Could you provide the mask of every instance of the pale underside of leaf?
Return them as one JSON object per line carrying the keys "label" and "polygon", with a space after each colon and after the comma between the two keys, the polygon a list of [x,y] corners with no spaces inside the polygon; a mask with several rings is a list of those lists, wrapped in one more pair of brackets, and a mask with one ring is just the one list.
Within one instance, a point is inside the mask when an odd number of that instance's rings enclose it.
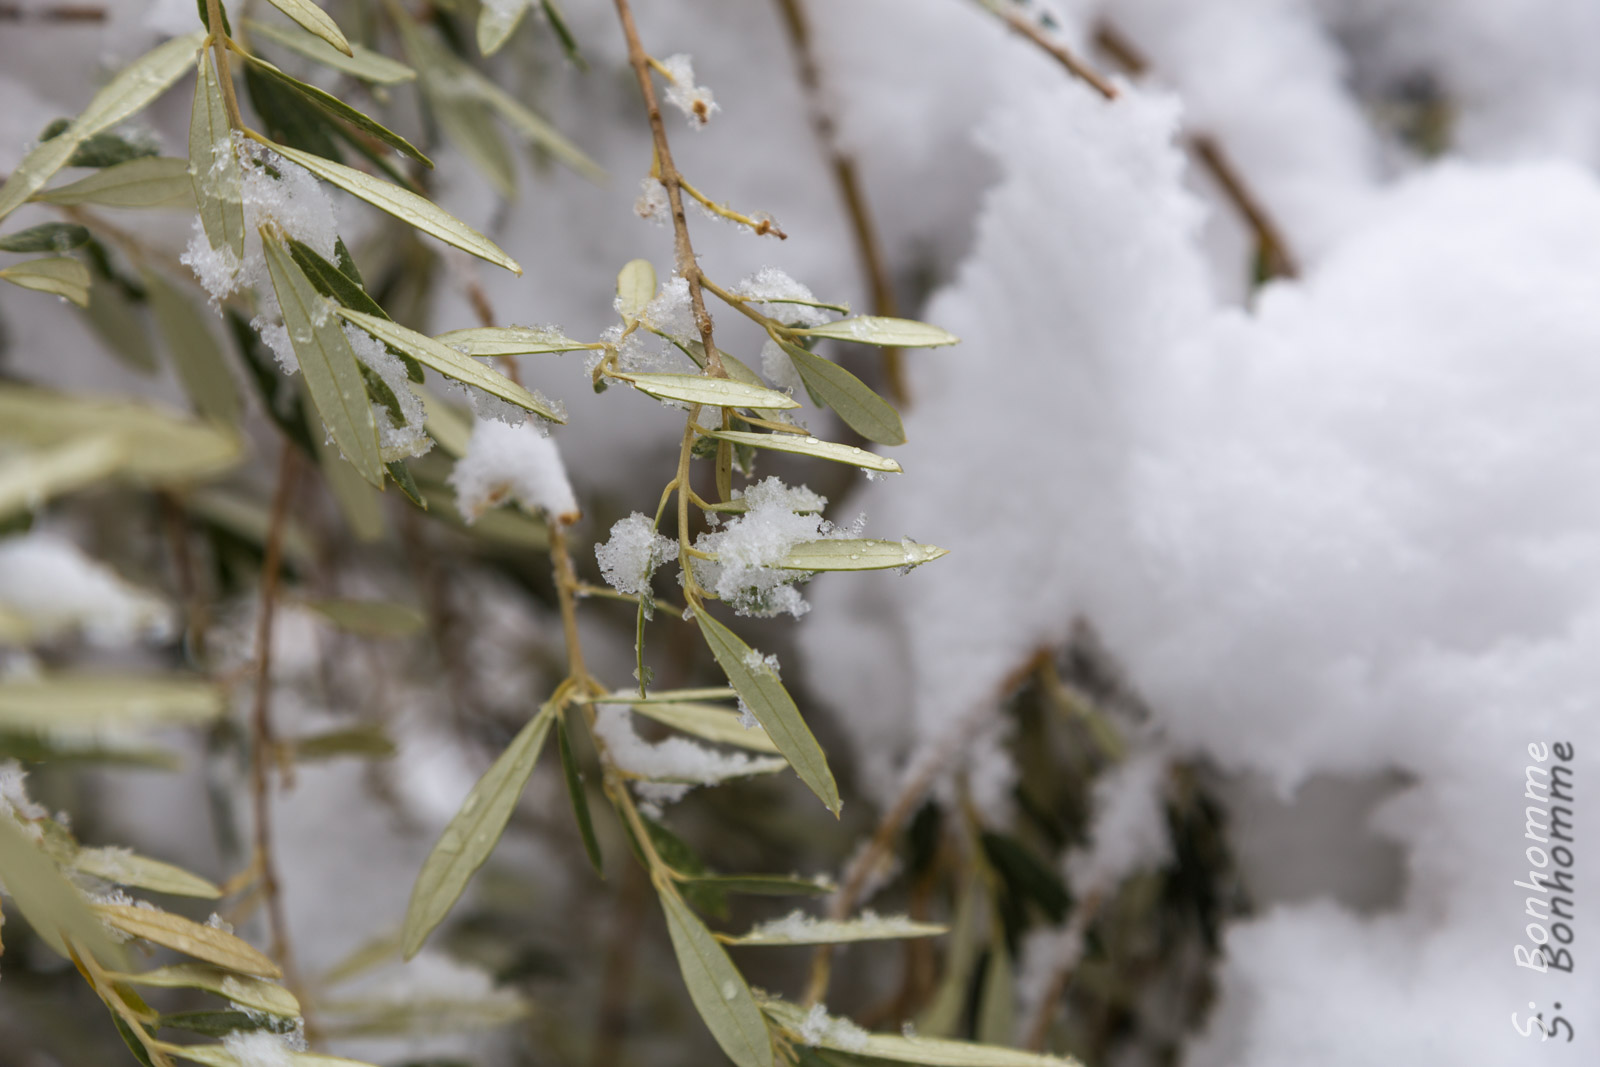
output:
{"label": "pale underside of leaf", "polygon": [[792,331],[800,335],[834,339],[844,341],[894,347],[934,347],[959,343],[959,338],[941,328],[912,320],[875,316],[862,316],[839,320],[814,327]]}
{"label": "pale underside of leaf", "polygon": [[416,80],[416,71],[401,63],[361,45],[351,43],[352,53],[347,56],[315,36],[296,30],[247,19],[245,24],[252,36],[268,40],[312,60],[362,80],[381,85],[392,85]]}
{"label": "pale underside of leaf", "polygon": [[345,308],[338,308],[338,314],[375,337],[408,353],[421,363],[446,376],[476,387],[554,422],[565,422],[564,418],[536,395],[489,367],[428,336],[393,322]]}
{"label": "pale underside of leaf", "polygon": [[185,296],[156,271],[146,268],[142,275],[157,323],[167,342],[168,351],[184,387],[200,414],[230,425],[239,425],[241,414],[240,401],[236,385],[220,343],[212,332],[208,321]]}
{"label": "pale underside of leaf", "polygon": [[282,1017],[295,1017],[301,1014],[300,1004],[286,988],[267,981],[238,974],[226,969],[207,964],[185,963],[127,975],[124,980],[134,985],[159,988],[189,988],[203,990],[223,997],[246,1008]]}
{"label": "pale underside of leaf", "polygon": [[356,357],[328,298],[318,293],[280,240],[263,231],[262,243],[271,279],[308,390],[319,415],[327,425],[340,451],[371,485],[382,488],[385,472],[379,448],[376,422]]}
{"label": "pale underside of leaf", "polygon": [[214,58],[209,49],[200,54],[189,132],[189,153],[192,190],[207,240],[213,249],[228,248],[236,259],[242,259],[245,233],[241,171]]}
{"label": "pale underside of leaf", "polygon": [[224,472],[238,461],[242,452],[239,438],[231,432],[193,418],[175,415],[140,403],[96,399],[14,384],[0,384],[0,439],[43,449],[67,446],[96,434],[117,438],[124,455],[118,472],[141,482],[164,485],[183,483]]}
{"label": "pale underside of leaf", "polygon": [[511,326],[462,329],[436,335],[435,339],[466,355],[474,357],[499,357],[526,354],[557,353],[593,347],[589,343],[574,340],[554,332],[524,327]]}
{"label": "pale underside of leaf", "polygon": [[707,432],[707,436],[739,444],[802,455],[856,466],[869,470],[887,473],[902,473],[902,468],[898,462],[858,447],[823,441],[815,437],[784,433],[764,433],[714,430]]}
{"label": "pale underside of leaf", "polygon": [[424,863],[412,893],[402,932],[402,953],[407,960],[416,955],[429,934],[442,922],[476,871],[483,865],[501,836],[535,765],[554,717],[548,706],[542,708],[524,727],[478,781]]}
{"label": "pale underside of leaf", "polygon": [[605,170],[548,122],[471,66],[463,65],[458,72],[465,91],[489,106],[514,130],[531,144],[543,150],[592,182],[602,182],[606,176]]}
{"label": "pale underside of leaf", "polygon": [[359,171],[285,145],[273,144],[271,149],[326,181],[388,213],[404,222],[449,244],[520,275],[523,271],[516,262],[486,237],[427,199],[402,188]]}
{"label": "pale underside of leaf", "polygon": [[141,109],[163,92],[189,68],[205,34],[199,31],[162,43],[125,68],[92,98],[87,108],[59,135],[38,145],[27,154],[0,189],[0,219],[30,198],[62,166],[85,139],[118,123]]}
{"label": "pale underside of leaf", "polygon": [[181,677],[60,674],[41,678],[20,679],[0,683],[0,725],[10,729],[37,731],[76,730],[115,726],[142,726],[204,723],[220,717],[226,706],[222,690],[208,681]]}
{"label": "pale underside of leaf", "polygon": [[32,450],[0,460],[0,519],[36,508],[53,498],[94,484],[113,475],[124,466],[130,453],[126,441],[114,434],[92,434],[82,438],[50,447]]}
{"label": "pale underside of leaf", "polygon": [[[1077,1060],[994,1045],[987,1045],[944,1039],[874,1033],[856,1041],[843,1040],[825,1032],[818,1041],[822,1047],[869,1059],[891,1060],[926,1067],[1082,1067]],[[765,997],[760,1004],[763,1012],[784,1029],[798,1036],[805,1025],[806,1010],[780,1000]]]}
{"label": "pale underside of leaf", "polygon": [[796,544],[776,566],[785,569],[812,571],[848,571],[914,567],[943,557],[949,551],[938,547],[911,542],[874,539],[824,539]]}
{"label": "pale underside of leaf", "polygon": [[279,978],[282,972],[272,960],[243,940],[219,928],[200,924],[178,915],[149,908],[128,905],[98,904],[94,908],[106,921],[119,930],[194,958],[249,976]]}
{"label": "pale underside of leaf", "polygon": [[726,744],[756,752],[777,753],[778,749],[759,724],[747,728],[741,724],[741,716],[732,710],[714,705],[693,703],[638,702],[631,705],[638,713],[681,731],[715,743]]}
{"label": "pale underside of leaf", "polygon": [[829,811],[837,816],[841,806],[837,786],[822,749],[774,672],[742,640],[702,609],[697,609],[695,614],[703,635],[715,658],[744,703],[803,781],[822,801]]}
{"label": "pale underside of leaf", "polygon": [[123,952],[107,933],[81,893],[69,883],[51,859],[26,835],[9,814],[0,814],[0,879],[5,883],[9,900],[44,942],[62,956],[70,956],[68,941],[90,952],[103,963],[119,966]]}
{"label": "pale underside of leaf", "polygon": [[657,276],[652,264],[646,259],[634,259],[625,264],[617,276],[616,288],[619,301],[619,311],[625,322],[631,323],[637,320],[654,296],[657,288]]}
{"label": "pale underside of leaf", "polygon": [[129,208],[182,208],[194,205],[188,160],[172,157],[145,157],[127,161],[95,172],[79,180],[34,194],[34,200],[61,205],[95,204],[103,206]]}
{"label": "pale underside of leaf", "polygon": [[120,849],[85,847],[77,850],[70,858],[69,865],[76,870],[114,884],[174,895],[217,900],[222,894],[220,888],[211,882],[180,867]]}
{"label": "pale underside of leaf", "polygon": [[729,686],[654,691],[642,698],[635,690],[618,691],[593,698],[588,702],[600,704],[626,704],[633,705],[663,703],[679,703],[712,700],[736,700],[739,694]]}
{"label": "pale underside of leaf", "polygon": [[274,6],[306,30],[326,42],[339,52],[347,56],[352,55],[352,48],[335,21],[319,7],[307,0],[269,0]]}
{"label": "pale underside of leaf", "polygon": [[82,307],[88,307],[90,275],[87,267],[76,259],[68,257],[50,257],[25,261],[0,270],[0,278],[17,286],[62,297]]}
{"label": "pale underside of leaf", "polygon": [[614,372],[608,376],[629,382],[639,390],[657,398],[683,403],[740,408],[785,410],[796,408],[800,405],[785,393],[728,379],[679,374],[657,373],[641,374]]}
{"label": "pale underside of leaf", "polygon": [[739,1067],[772,1067],[774,1060],[771,1039],[764,1019],[744,978],[729,959],[727,953],[674,890],[664,889],[659,893],[667,921],[669,933],[691,999],[722,1050]]}
{"label": "pale underside of leaf", "polygon": [[906,442],[903,425],[899,415],[891,405],[843,367],[792,344],[784,343],[783,347],[807,388],[838,414],[845,423],[868,440],[884,445],[897,445]]}
{"label": "pale underside of leaf", "polygon": [[421,611],[408,605],[387,601],[338,599],[307,600],[306,606],[326,618],[340,629],[370,637],[397,638],[411,636],[421,631],[426,624],[426,618]]}
{"label": "pale underside of leaf", "polygon": [[482,55],[490,56],[496,53],[506,42],[525,16],[530,5],[529,0],[518,0],[512,5],[497,3],[486,3],[482,5],[476,28],[477,43]]}

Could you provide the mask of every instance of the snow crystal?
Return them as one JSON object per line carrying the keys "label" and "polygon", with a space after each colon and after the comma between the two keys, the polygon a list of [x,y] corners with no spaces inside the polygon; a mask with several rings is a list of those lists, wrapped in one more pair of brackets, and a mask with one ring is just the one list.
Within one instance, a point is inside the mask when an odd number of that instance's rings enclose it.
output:
{"label": "snow crystal", "polygon": [[829,1016],[822,1004],[815,1004],[810,1010],[801,1024],[799,1032],[802,1039],[808,1046],[815,1047],[825,1044],[848,1051],[857,1052],[866,1049],[870,1034],[847,1018]]}
{"label": "snow crystal", "polygon": [[774,386],[792,393],[804,391],[804,384],[790,356],[775,342],[770,337],[765,340],[760,353],[761,365],[763,376]]}
{"label": "snow crystal", "polygon": [[658,533],[652,520],[642,513],[634,512],[628,517],[618,521],[612,526],[609,539],[605,543],[596,545],[595,553],[605,581],[619,592],[632,596],[649,597],[651,578],[656,568],[677,554],[677,543]]}
{"label": "snow crystal", "polygon": [[11,813],[21,820],[37,820],[47,816],[47,810],[34,802],[28,797],[25,786],[27,775],[17,760],[0,761],[0,814]]}
{"label": "snow crystal", "polygon": [[1137,752],[1097,780],[1093,789],[1093,817],[1088,848],[1068,854],[1066,868],[1073,891],[1081,897],[1095,891],[1108,891],[1129,874],[1152,867],[1167,857],[1169,844],[1165,799],[1165,784],[1171,757],[1156,747]]}
{"label": "snow crystal", "polygon": [[731,291],[736,295],[752,300],[754,309],[784,324],[811,327],[829,321],[831,315],[824,309],[785,301],[815,302],[816,298],[809,288],[778,268],[767,266],[736,284]]}
{"label": "snow crystal", "polygon": [[282,1037],[268,1031],[241,1032],[237,1031],[224,1036],[223,1046],[240,1067],[292,1067],[291,1045]]}
{"label": "snow crystal", "polygon": [[576,522],[579,509],[556,444],[529,421],[512,427],[496,420],[479,420],[475,424],[466,455],[457,461],[447,481],[456,491],[457,508],[469,524],[509,497],[529,511],[539,511],[559,522]]}
{"label": "snow crystal", "polygon": [[380,449],[383,460],[389,462],[424,454],[432,447],[432,438],[425,433],[425,410],[421,399],[413,392],[403,362],[370,334],[350,324],[344,324],[344,331],[357,358],[381,379],[398,401],[402,421],[396,425],[393,414],[386,404],[374,401],[373,410],[378,429]]}
{"label": "snow crystal", "polygon": [[669,280],[663,283],[642,314],[645,323],[664,334],[682,340],[694,338],[698,331],[693,314],[687,280],[675,273]]}
{"label": "snow crystal", "polygon": [[634,731],[631,713],[626,707],[604,704],[598,709],[595,722],[595,734],[603,742],[608,757],[618,769],[629,775],[680,785],[710,785],[731,778],[771,772],[787,765],[781,758],[756,758],[743,753],[725,754],[683,737],[674,736],[653,744],[645,741]]}
{"label": "snow crystal", "polygon": [[661,66],[665,69],[669,82],[666,94],[667,101],[684,113],[692,127],[698,130],[705,126],[713,113],[720,109],[708,88],[695,85],[691,57],[685,54],[675,54],[662,61]]}
{"label": "snow crystal", "polygon": [[125,645],[140,639],[164,640],[172,635],[176,626],[174,610],[163,599],[127,583],[62,537],[46,532],[34,532],[0,541],[0,609],[20,617],[37,636],[48,637],[79,630],[91,643],[103,646]]}
{"label": "snow crystal", "polygon": [[807,604],[791,583],[807,576],[806,572],[782,569],[777,566],[795,545],[820,538],[854,535],[855,531],[837,529],[817,514],[826,504],[826,500],[805,487],[789,488],[774,476],[746,488],[736,496],[747,504],[747,510],[717,530],[700,534],[695,547],[717,555],[717,561],[694,560],[695,573],[704,586],[743,615],[771,616],[786,612],[797,617],[809,609]]}
{"label": "snow crystal", "polygon": [[775,678],[780,677],[780,663],[776,654],[764,654],[753,648],[747,651],[743,658],[743,665],[749,670],[757,672],[765,671],[771,673]]}
{"label": "snow crystal", "polygon": [[665,186],[656,177],[648,176],[641,180],[640,194],[635,203],[634,210],[641,218],[651,221],[660,227],[670,224],[670,200]]}

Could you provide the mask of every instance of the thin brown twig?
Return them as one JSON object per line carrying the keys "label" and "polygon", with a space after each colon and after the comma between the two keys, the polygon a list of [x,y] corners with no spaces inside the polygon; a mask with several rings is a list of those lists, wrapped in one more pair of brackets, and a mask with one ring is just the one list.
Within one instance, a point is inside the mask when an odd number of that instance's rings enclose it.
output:
{"label": "thin brown twig", "polygon": [[[897,318],[899,312],[887,263],[854,158],[839,146],[834,120],[825,107],[820,69],[813,51],[808,16],[802,0],[777,0],[796,60],[798,77],[809,104],[812,126],[825,154],[850,221],[859,264],[868,284],[874,314]],[[882,352],[885,383],[897,406],[906,407],[911,401],[900,348],[883,348]]]}
{"label": "thin brown twig", "polygon": [[283,442],[262,569],[260,595],[261,605],[257,631],[256,686],[251,726],[251,783],[255,829],[255,860],[268,919],[271,957],[280,964],[290,985],[294,985],[290,942],[282,904],[281,887],[271,849],[271,801],[270,764],[277,762],[277,746],[271,715],[271,664],[273,620],[280,579],[284,535],[298,471],[298,455],[292,442]]}
{"label": "thin brown twig", "polygon": [[705,306],[701,286],[701,273],[693,248],[688,228],[679,173],[673,161],[658,100],[651,77],[651,57],[643,47],[628,0],[615,0],[615,5],[628,48],[629,61],[635,72],[645,103],[654,146],[658,176],[667,193],[674,227],[676,272],[687,281],[692,311],[705,350],[708,374],[717,377],[727,377],[719,351],[714,344],[712,319]]}
{"label": "thin brown twig", "polygon": [[1059,42],[1054,39],[1009,0],[979,0],[980,4],[1003,21],[1010,29],[1029,40],[1050,55],[1068,71],[1085,82],[1107,100],[1117,99],[1118,93],[1116,88]]}
{"label": "thin brown twig", "polygon": [[[1213,135],[1201,132],[1188,137],[1190,148],[1200,165],[1212,176],[1225,196],[1242,217],[1254,235],[1269,276],[1292,279],[1300,277],[1300,267],[1281,230],[1218,140]],[[1131,41],[1109,22],[1101,21],[1095,32],[1095,43],[1131,75],[1138,76],[1149,70],[1148,60]]]}
{"label": "thin brown twig", "polygon": [[[1041,649],[1030,656],[1027,662],[1007,676],[993,700],[973,709],[954,724],[912,768],[867,843],[851,861],[830,904],[829,917],[841,921],[847,919],[862,900],[869,884],[873,881],[886,857],[892,853],[895,841],[941,773],[965,747],[996,710],[1001,695],[1014,689],[1038,669],[1041,662],[1048,659],[1049,650]],[[807,1007],[821,1003],[830,981],[834,945],[818,945],[813,954],[811,970],[802,1004]]]}

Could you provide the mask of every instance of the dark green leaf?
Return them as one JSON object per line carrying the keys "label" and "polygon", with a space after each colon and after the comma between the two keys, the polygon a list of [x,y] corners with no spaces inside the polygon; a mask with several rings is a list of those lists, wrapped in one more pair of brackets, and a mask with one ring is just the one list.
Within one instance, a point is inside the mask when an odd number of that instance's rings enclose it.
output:
{"label": "dark green leaf", "polygon": [[566,717],[561,716],[556,725],[560,755],[569,796],[585,850],[597,874],[603,875],[603,861],[599,845],[595,835],[582,777],[575,761],[566,725]]}
{"label": "dark green leaf", "polygon": [[[303,242],[290,238],[288,242],[291,254],[317,290],[348,308],[388,320],[390,316],[365,290],[356,277],[329,262]],[[424,373],[419,363],[411,355],[392,345],[386,344],[387,351],[401,359],[406,367],[408,379],[418,383],[424,382]],[[391,393],[385,404],[398,414],[398,401]]]}
{"label": "dark green leaf", "polygon": [[333,137],[336,126],[321,110],[311,105],[302,97],[267,77],[247,63],[243,68],[245,83],[250,100],[262,123],[263,130],[273,141],[306,151],[321,157],[342,161],[342,156]]}
{"label": "dark green leaf", "polygon": [[188,1011],[161,1015],[159,1026],[164,1029],[174,1029],[212,1037],[223,1037],[230,1033],[238,1031],[250,1032],[263,1030],[277,1034],[293,1033],[295,1025],[293,1020],[261,1012],[219,1011]]}
{"label": "dark green leaf", "polygon": [[1058,924],[1064,920],[1072,902],[1066,886],[1055,872],[1036,858],[1030,850],[1013,838],[992,832],[983,832],[982,844],[986,856],[1011,893],[1038,906],[1052,923]]}
{"label": "dark green leaf", "polygon": [[394,461],[386,464],[386,468],[395,484],[406,497],[414,504],[427,511],[428,505],[409,468],[404,461]]}
{"label": "dark green leaf", "polygon": [[38,225],[0,237],[0,251],[19,253],[64,252],[80,247],[90,239],[89,231],[81,225],[68,223],[51,222]]}
{"label": "dark green leaf", "polygon": [[430,159],[403,137],[361,112],[351,107],[331,94],[294,78],[260,57],[245,54],[247,64],[268,79],[297,94],[335,118],[346,122],[428,167],[434,166]]}
{"label": "dark green leaf", "polygon": [[81,142],[65,164],[72,167],[105,168],[137,159],[158,155],[158,148],[152,143],[136,143],[111,133],[100,133],[90,136]]}

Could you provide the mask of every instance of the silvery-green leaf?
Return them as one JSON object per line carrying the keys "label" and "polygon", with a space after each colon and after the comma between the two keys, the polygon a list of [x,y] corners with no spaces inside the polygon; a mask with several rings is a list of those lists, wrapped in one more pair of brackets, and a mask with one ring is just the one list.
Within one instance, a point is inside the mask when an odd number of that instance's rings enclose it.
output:
{"label": "silvery-green leaf", "polygon": [[840,920],[812,918],[797,910],[786,917],[757,925],[744,935],[720,937],[724,943],[746,946],[833,944],[860,941],[907,939],[942,935],[949,929],[942,925],[915,921],[903,916],[878,916],[868,913],[856,919]]}
{"label": "silvery-green leaf", "polygon": [[748,986],[719,943],[673,889],[658,887],[673,947],[690,997],[722,1051],[739,1067],[773,1067],[774,1059],[770,1034]]}
{"label": "silvery-green leaf", "polygon": [[279,239],[263,231],[262,244],[271,280],[310,396],[340,450],[367,482],[378,489],[384,485],[384,468],[379,450],[376,423],[358,363],[330,299],[319,294]]}
{"label": "silvery-green leaf", "polygon": [[46,944],[62,956],[69,956],[67,940],[88,951],[105,965],[118,966],[124,957],[123,951],[108,934],[81,893],[67,881],[55,864],[19,827],[8,813],[0,816],[0,879],[5,883],[10,902]]}
{"label": "silvery-green leaf", "polygon": [[402,136],[327,92],[293,77],[260,57],[246,54],[243,58],[264,76],[283,87],[301,96],[329,114],[348,123],[402,153],[431,168],[433,164],[429,158]]}
{"label": "silvery-green leaf", "polygon": [[169,354],[187,393],[201,414],[229,425],[237,425],[240,420],[240,402],[235,381],[221,346],[211,331],[207,316],[202,316],[192,303],[156,271],[146,268],[142,276],[156,320],[166,340]]}
{"label": "silvery-green leaf", "polygon": [[402,929],[402,953],[407,960],[415,956],[430,933],[443,921],[475,872],[482,866],[499,840],[535,766],[554,714],[547,704],[529,721],[474,786],[428,857],[414,887]]}
{"label": "silvery-green leaf", "polygon": [[88,303],[90,275],[86,266],[78,260],[66,256],[25,261],[0,270],[0,278],[17,286],[62,297],[82,307],[86,307]]}
{"label": "silvery-green leaf", "polygon": [[554,353],[589,348],[589,344],[566,337],[557,331],[530,327],[511,326],[462,329],[436,335],[435,339],[466,355],[476,357],[499,357],[525,354]]}
{"label": "silvery-green leaf", "polygon": [[173,865],[145,857],[124,849],[85,847],[77,850],[68,861],[68,865],[79,871],[110,883],[168,894],[206,899],[218,899],[222,894],[220,888],[206,879]]}
{"label": "silvery-green leaf", "polygon": [[489,105],[473,89],[473,70],[430,32],[422,28],[402,13],[396,22],[407,57],[418,71],[423,94],[439,128],[507,200],[514,199],[516,191],[514,163],[495,124]]}
{"label": "silvery-green leaf", "polygon": [[943,1037],[955,1033],[969,1012],[971,981],[984,941],[983,929],[989,920],[991,905],[984,891],[984,877],[982,872],[973,869],[959,895],[950,934],[945,942],[945,968],[933,996],[916,1020],[916,1030],[933,1037]]}
{"label": "silvery-green leaf", "polygon": [[[117,359],[142,375],[153,374],[159,367],[151,328],[143,309],[128,296],[118,284],[96,273],[91,273],[88,307],[84,309],[84,316],[91,329]],[[184,178],[184,197],[192,202],[186,172]]]}
{"label": "silvery-green leaf", "polygon": [[323,40],[339,52],[350,57],[354,52],[345,36],[331,17],[319,7],[307,0],[269,0],[274,6],[306,30]]}
{"label": "silvery-green leaf", "polygon": [[66,252],[84,245],[90,238],[89,231],[81,225],[73,223],[49,222],[0,236],[0,251],[15,253]]}
{"label": "silvery-green leaf", "polygon": [[603,859],[594,830],[586,793],[580,772],[577,766],[564,716],[557,719],[558,747],[569,797],[586,853],[596,873],[603,876]]}
{"label": "silvery-green leaf", "polygon": [[829,811],[837,816],[841,806],[836,784],[823,751],[774,671],[757,653],[703,609],[696,609],[695,614],[704,638],[732,686],[782,754],[805,783],[822,801]]}
{"label": "silvery-green leaf", "polygon": [[213,249],[228,249],[236,259],[242,259],[244,242],[244,217],[241,170],[219,78],[210,49],[200,55],[189,132],[189,160],[193,194],[208,241]]}
{"label": "silvery-green leaf", "polygon": [[[313,445],[317,462],[340,513],[354,538],[362,544],[372,544],[381,541],[387,533],[387,522],[378,489],[350,464],[344,461],[336,443],[329,442],[323,434],[314,434]],[[308,392],[301,381],[303,395]]]}
{"label": "silvery-green leaf", "polygon": [[62,205],[93,204],[112,207],[135,208],[183,208],[194,204],[188,160],[165,157],[148,157],[128,161],[96,172],[75,182],[36,193],[33,200]]}
{"label": "silvery-green leaf", "polygon": [[756,752],[775,753],[779,750],[758,723],[748,728],[742,725],[740,714],[727,708],[708,704],[684,702],[662,702],[644,701],[635,703],[631,706],[638,713],[679,730],[712,742],[731,745]]}
{"label": "silvery-green leaf", "polygon": [[484,3],[481,8],[476,28],[477,43],[482,55],[491,56],[499,50],[521,22],[530,7],[530,0],[514,0],[514,3]]}
{"label": "silvery-green leaf", "polygon": [[416,387],[412,390],[423,399],[426,415],[425,430],[449,456],[460,459],[468,450],[474,425],[472,416],[457,406],[447,403],[424,387]]}
{"label": "silvery-green leaf", "polygon": [[140,482],[165,485],[191,481],[222,472],[237,463],[241,450],[237,436],[210,423],[165,412],[139,403],[93,399],[8,383],[0,383],[0,441],[13,441],[39,448],[56,448],[96,434],[116,436],[122,443],[123,457],[118,473]]}
{"label": "silvery-green leaf", "polygon": [[991,939],[989,960],[986,966],[975,1036],[980,1043],[1001,1045],[1008,1044],[1013,1040],[1016,1021],[1016,993],[1013,966],[1004,935],[998,935]]}
{"label": "silvery-green leaf", "polygon": [[281,970],[272,960],[240,938],[219,928],[201,924],[168,912],[130,905],[96,904],[93,909],[110,925],[128,934],[163,946],[198,960],[209,963],[246,975],[271,978],[281,977]]}
{"label": "silvery-green leaf", "polygon": [[786,569],[813,571],[848,571],[914,567],[948,555],[948,550],[907,541],[894,541],[875,539],[824,539],[796,544],[776,566]]}
{"label": "silvery-green leaf", "polygon": [[[1077,1060],[1000,1046],[900,1034],[856,1033],[853,1040],[828,1028],[820,1028],[819,1047],[844,1052],[870,1060],[890,1060],[925,1067],[1081,1067]],[[784,1029],[798,1036],[806,1026],[807,1010],[774,998],[764,998],[760,1006],[765,1015]]]}
{"label": "silvery-green leaf", "polygon": [[837,886],[827,878],[810,879],[792,876],[760,875],[708,875],[678,878],[679,884],[704,888],[715,891],[767,896],[822,896],[836,891]]}
{"label": "silvery-green leaf", "polygon": [[617,277],[616,287],[619,304],[618,310],[625,322],[631,323],[637,320],[655,295],[657,287],[657,276],[652,264],[648,260],[634,259],[624,265]]}
{"label": "silvery-green leaf", "polygon": [[608,376],[629,382],[641,391],[660,399],[692,404],[755,409],[791,409],[800,406],[788,394],[727,379],[684,374],[611,372]]}
{"label": "silvery-green leaf", "polygon": [[902,469],[896,460],[880,456],[858,447],[823,441],[814,437],[798,434],[716,430],[707,432],[708,437],[753,447],[777,450],[857,466],[868,470],[891,473],[900,473]]}
{"label": "silvery-green leaf", "polygon": [[78,146],[87,138],[122,121],[145,106],[164,91],[188,69],[205,36],[202,30],[163,43],[125,68],[92,98],[87,108],[60,134],[35,146],[12,172],[0,190],[0,219],[30,198],[58,170],[67,163]]}
{"label": "silvery-green leaf", "polygon": [[453,246],[518,274],[522,273],[520,266],[487,238],[423,197],[354,169],[281,144],[272,144],[272,149],[321,178],[405,222]]}
{"label": "silvery-green leaf", "polygon": [[422,612],[408,605],[389,601],[341,599],[319,599],[306,601],[305,606],[323,616],[340,629],[367,637],[388,638],[402,638],[415,635],[425,627],[426,619]]}
{"label": "silvery-green leaf", "polygon": [[398,84],[414,80],[418,76],[414,70],[399,62],[359,44],[351,43],[351,54],[347,56],[318,38],[300,31],[247,19],[245,23],[252,37],[268,40],[312,60],[370,83],[384,85]]}
{"label": "silvery-green leaf", "polygon": [[399,750],[380,724],[369,723],[345,729],[334,730],[293,739],[287,743],[296,762],[319,761],[342,757],[351,757],[367,759],[385,759],[393,757]]}
{"label": "silvery-green leaf", "polygon": [[78,439],[0,459],[0,519],[36,508],[54,497],[86,487],[111,476],[123,467],[129,455],[128,443],[114,434],[93,434]]}
{"label": "silvery-green leaf", "polygon": [[58,674],[0,682],[0,728],[39,732],[116,727],[199,724],[217,719],[225,710],[224,694],[217,686],[205,680],[166,676],[95,674]]}
{"label": "silvery-green leaf", "polygon": [[736,700],[739,694],[733,689],[724,686],[656,691],[642,697],[634,690],[618,691],[593,698],[588,702],[600,704],[627,704],[632,705],[687,702],[711,700]]}
{"label": "silvery-green leaf", "polygon": [[489,79],[470,66],[462,64],[458,72],[464,91],[479,99],[495,112],[514,130],[528,141],[595,183],[604,181],[606,173],[597,163],[545,120]]}
{"label": "silvery-green leaf", "polygon": [[215,994],[247,1009],[287,1018],[297,1017],[302,1013],[298,1001],[286,988],[264,980],[250,977],[208,964],[186,963],[122,975],[119,980],[138,986],[161,988],[178,988],[197,989]]}
{"label": "silvery-green leaf", "polygon": [[[502,988],[477,996],[467,993],[434,992],[424,987],[406,996],[383,995],[318,1000],[317,1011],[318,1031],[334,1041],[355,1038],[412,1038],[469,1032],[498,1028],[527,1017],[531,1006],[514,992]],[[296,1059],[286,1067],[313,1067]]]}
{"label": "silvery-green leaf", "polygon": [[796,334],[890,347],[933,347],[959,343],[959,338],[938,327],[912,320],[875,316],[861,316],[839,320],[810,328],[792,330]]}
{"label": "silvery-green leaf", "polygon": [[867,440],[886,445],[898,445],[906,442],[903,425],[899,415],[891,405],[843,367],[785,341],[781,346],[809,391],[824,404],[835,411],[845,423]]}
{"label": "silvery-green leaf", "polygon": [[375,337],[404,351],[421,363],[448,377],[476,387],[554,422],[565,422],[564,417],[538,396],[501,374],[433,338],[393,322],[344,308],[338,308],[338,314]]}

